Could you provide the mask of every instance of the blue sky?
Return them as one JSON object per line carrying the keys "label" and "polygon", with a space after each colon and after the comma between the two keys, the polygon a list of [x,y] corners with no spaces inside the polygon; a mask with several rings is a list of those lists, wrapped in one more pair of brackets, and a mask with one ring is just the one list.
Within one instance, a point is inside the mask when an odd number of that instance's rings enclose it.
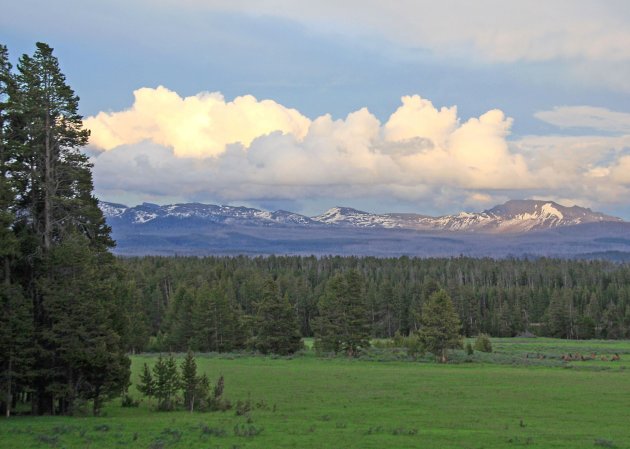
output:
{"label": "blue sky", "polygon": [[128,203],[191,201],[242,204],[273,209],[282,208],[313,214],[339,204],[376,211],[410,211],[436,214],[483,209],[511,198],[548,198],[567,204],[577,203],[630,219],[630,52],[630,6],[622,1],[559,0],[552,3],[524,1],[400,1],[384,4],[351,0],[308,2],[279,0],[86,2],[61,0],[57,2],[0,0],[0,42],[7,44],[14,60],[22,53],[31,52],[38,39],[53,46],[69,82],[81,98],[81,110],[92,133],[96,195],[105,200]]}

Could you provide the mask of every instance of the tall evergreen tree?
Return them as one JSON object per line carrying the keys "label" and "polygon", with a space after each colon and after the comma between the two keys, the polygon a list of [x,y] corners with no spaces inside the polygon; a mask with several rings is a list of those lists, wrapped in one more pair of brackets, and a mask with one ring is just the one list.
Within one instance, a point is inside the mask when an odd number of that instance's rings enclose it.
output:
{"label": "tall evergreen tree", "polygon": [[218,286],[211,289],[206,283],[197,292],[196,308],[193,312],[192,325],[194,329],[193,346],[199,350],[206,351],[224,352],[242,348],[244,344],[243,333],[241,327],[241,313],[239,305],[231,298],[227,290]]}
{"label": "tall evergreen tree", "polygon": [[152,372],[147,363],[144,363],[142,372],[140,375],[139,382],[136,386],[137,390],[149,399],[155,395],[155,381],[153,378]]}
{"label": "tall evergreen tree", "polygon": [[63,243],[54,246],[46,255],[46,277],[41,278],[38,285],[43,298],[42,310],[50,324],[40,327],[39,342],[43,348],[38,355],[45,364],[45,370],[41,370],[41,375],[46,384],[46,389],[58,403],[60,413],[72,413],[73,402],[78,398],[92,400],[94,413],[98,415],[103,397],[117,396],[127,388],[129,376],[130,363],[119,335],[114,331],[115,301],[111,285],[113,277],[117,276],[113,256],[106,252],[96,252],[90,249],[88,240],[83,235],[76,235],[66,238]]}
{"label": "tall evergreen tree", "polygon": [[463,341],[460,334],[461,324],[458,316],[456,312],[451,298],[443,289],[432,294],[424,305],[422,309],[421,327],[418,333],[419,338],[425,349],[432,353],[439,358],[442,363],[446,362],[448,358],[448,350],[463,347]]}
{"label": "tall evergreen tree", "polygon": [[370,335],[368,322],[364,288],[364,280],[361,274],[356,270],[351,270],[344,275],[347,287],[346,300],[346,311],[348,318],[345,340],[342,344],[342,349],[349,355],[355,355],[359,350],[370,346],[369,339]]}
{"label": "tall evergreen tree", "polygon": [[13,159],[12,152],[13,142],[11,136],[11,101],[17,90],[8,57],[8,49],[0,44],[0,387],[2,394],[0,398],[0,407],[4,408],[5,416],[10,416],[16,390],[26,388],[28,376],[32,362],[32,318],[30,302],[24,297],[22,287],[13,280],[11,267],[19,253],[19,242],[13,228],[14,220],[15,195],[10,174],[10,165]]}
{"label": "tall evergreen tree", "polygon": [[169,354],[168,358],[164,358],[160,355],[156,363],[153,368],[154,388],[154,394],[158,401],[158,409],[162,411],[169,411],[175,408],[177,401],[177,394],[180,388],[181,379],[176,362],[173,356]]}
{"label": "tall evergreen tree", "polygon": [[28,391],[31,378],[31,372],[34,354],[32,347],[32,341],[33,330],[30,303],[23,295],[20,286],[4,282],[0,286],[0,406],[4,408],[5,417],[10,417],[16,391]]}
{"label": "tall evergreen tree", "polygon": [[326,285],[325,293],[320,300],[319,307],[320,316],[316,320],[315,328],[316,344],[317,349],[328,352],[344,352],[351,356],[355,355],[363,348],[369,347],[369,339],[370,335],[368,315],[362,277],[356,270],[350,270],[346,275],[338,274],[332,277]]}
{"label": "tall evergreen tree", "polygon": [[196,298],[191,287],[187,285],[182,285],[177,289],[172,301],[167,315],[168,329],[168,336],[167,341],[169,346],[169,350],[183,351],[192,346],[194,335],[194,331],[193,322],[195,318]]}
{"label": "tall evergreen tree", "polygon": [[20,193],[21,207],[28,212],[30,228],[37,237],[38,245],[44,250],[50,249],[55,242],[59,242],[71,231],[78,231],[88,236],[93,243],[107,248],[113,245],[109,232],[92,191],[91,165],[87,156],[79,150],[88,143],[89,131],[83,128],[82,119],[78,112],[78,98],[67,84],[51,47],[43,43],[37,43],[34,56],[23,55],[18,62],[17,86],[20,92],[18,100],[22,117],[20,129],[16,130],[20,146],[13,174],[20,183]]}
{"label": "tall evergreen tree", "polygon": [[[33,389],[33,413],[71,413],[76,399],[92,399],[96,414],[103,399],[125,387],[129,377],[129,361],[123,351],[124,344],[119,337],[121,326],[114,326],[116,305],[111,296],[111,287],[120,276],[115,260],[107,251],[114,243],[94,195],[89,159],[81,151],[90,133],[82,127],[82,119],[78,112],[78,98],[67,84],[51,47],[38,42],[33,56],[24,55],[19,59],[15,76],[8,63],[6,47],[0,46],[0,209],[0,258],[2,262],[2,306],[9,311],[3,318],[13,323],[2,323],[3,330],[24,329],[20,336],[28,335],[29,347],[34,349],[34,366],[29,371],[29,387]],[[16,367],[24,364],[13,354],[29,354],[17,348],[25,343],[23,339],[7,340],[10,357],[2,367],[2,379],[12,378],[4,384],[15,386]]]}
{"label": "tall evergreen tree", "polygon": [[287,297],[281,297],[276,283],[271,279],[265,282],[257,308],[257,331],[256,348],[265,354],[270,353],[282,355],[292,354],[300,349],[302,345],[296,316],[292,307]]}
{"label": "tall evergreen tree", "polygon": [[184,394],[184,406],[192,413],[194,410],[195,401],[197,400],[196,395],[198,389],[199,379],[197,375],[197,367],[194,355],[191,350],[188,350],[187,354],[181,365],[181,383]]}
{"label": "tall evergreen tree", "polygon": [[181,384],[184,394],[184,406],[192,413],[196,405],[205,403],[208,399],[209,387],[210,389],[209,381],[205,373],[199,377],[197,374],[197,367],[195,358],[193,352],[189,350],[181,365]]}
{"label": "tall evergreen tree", "polygon": [[12,212],[15,199],[10,177],[9,168],[12,158],[12,145],[10,121],[11,97],[15,95],[15,83],[8,57],[8,49],[0,44],[0,260],[1,266],[0,277],[6,283],[11,283],[10,266],[11,258],[17,254],[18,244],[13,228],[14,216]]}

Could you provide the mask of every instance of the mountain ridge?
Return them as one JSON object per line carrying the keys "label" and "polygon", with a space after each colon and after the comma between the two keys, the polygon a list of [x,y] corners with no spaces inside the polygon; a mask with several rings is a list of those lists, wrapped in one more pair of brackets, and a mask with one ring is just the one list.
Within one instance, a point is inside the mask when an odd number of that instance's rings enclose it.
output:
{"label": "mountain ridge", "polygon": [[163,256],[256,255],[329,255],[391,257],[407,256],[420,257],[526,257],[603,258],[620,261],[630,259],[630,224],[620,219],[579,207],[565,207],[551,201],[516,200],[479,212],[466,212],[438,217],[404,213],[374,214],[351,208],[335,207],[313,218],[287,211],[265,211],[253,208],[186,203],[161,206],[147,202],[131,208],[117,203],[100,203],[117,245],[113,252],[122,256],[158,255]]}
{"label": "mountain ridge", "polygon": [[433,231],[518,234],[538,230],[589,223],[608,222],[625,222],[621,219],[578,206],[563,206],[553,201],[533,200],[512,200],[481,212],[461,212],[455,215],[433,216],[411,213],[391,213],[379,214],[367,212],[348,207],[336,206],[319,215],[311,217],[285,210],[267,211],[248,207],[192,203],[180,203],[161,206],[145,202],[132,208],[118,203],[100,202],[101,209],[108,220],[127,225],[140,225],[162,220],[185,219],[194,219],[216,224],[235,224],[257,226],[333,226],[362,228],[405,229],[419,231]]}

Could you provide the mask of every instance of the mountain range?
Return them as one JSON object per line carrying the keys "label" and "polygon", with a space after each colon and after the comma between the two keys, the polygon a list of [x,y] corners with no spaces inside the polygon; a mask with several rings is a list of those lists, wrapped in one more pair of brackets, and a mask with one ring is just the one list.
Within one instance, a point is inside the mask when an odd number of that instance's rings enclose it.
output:
{"label": "mountain range", "polygon": [[451,256],[462,255],[498,257],[517,256],[601,257],[623,259],[630,255],[630,224],[618,218],[577,206],[567,207],[552,201],[526,200],[512,200],[481,212],[462,212],[456,215],[433,217],[427,215],[398,213],[376,214],[345,207],[334,207],[319,215],[312,217],[281,210],[271,212],[252,208],[188,203],[163,206],[147,203],[133,207],[105,202],[99,203],[118,243],[116,253],[123,255],[159,254],[164,255],[257,254],[326,254],[392,256],[404,255],[423,256]]}

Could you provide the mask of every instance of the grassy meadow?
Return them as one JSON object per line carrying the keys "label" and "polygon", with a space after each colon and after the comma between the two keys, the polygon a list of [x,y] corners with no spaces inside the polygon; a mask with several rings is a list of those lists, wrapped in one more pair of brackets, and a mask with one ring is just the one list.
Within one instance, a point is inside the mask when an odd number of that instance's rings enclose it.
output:
{"label": "grassy meadow", "polygon": [[[110,402],[101,417],[40,417],[18,416],[0,422],[0,448],[145,448],[149,449],[188,448],[505,448],[513,447],[556,448],[630,447],[630,341],[571,341],[537,338],[533,339],[492,339],[494,352],[490,354],[476,352],[472,357],[459,350],[446,365],[437,364],[428,356],[411,362],[401,350],[375,349],[359,360],[317,357],[309,350],[292,358],[279,358],[250,355],[197,355],[198,370],[207,373],[213,381],[221,374],[225,376],[225,395],[234,405],[238,401],[251,401],[251,411],[238,416],[234,408],[223,413],[153,412],[151,403],[144,399],[138,408],[121,408],[119,399]],[[133,356],[133,382],[137,381],[143,363],[152,364],[157,357],[151,355]],[[560,358],[566,353],[597,354],[596,360],[565,362]],[[621,355],[621,361],[602,361],[615,353]],[[140,398],[133,385],[129,392]]]}

